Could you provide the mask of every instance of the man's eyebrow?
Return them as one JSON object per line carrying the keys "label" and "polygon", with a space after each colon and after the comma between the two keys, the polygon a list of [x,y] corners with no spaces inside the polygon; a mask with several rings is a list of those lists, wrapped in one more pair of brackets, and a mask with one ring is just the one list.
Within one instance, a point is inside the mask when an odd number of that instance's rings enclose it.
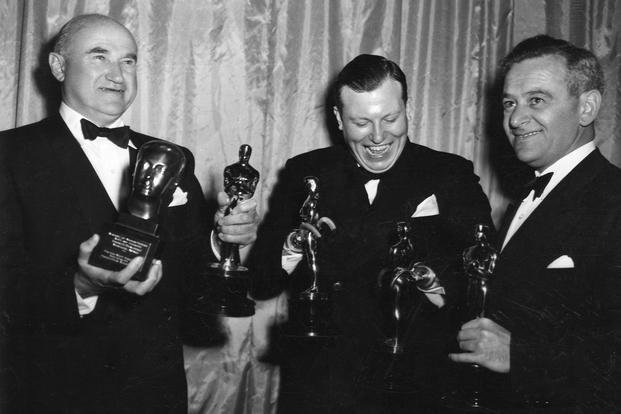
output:
{"label": "man's eyebrow", "polygon": [[549,91],[542,89],[534,89],[527,92],[526,95],[533,95],[540,94],[548,96],[551,96],[551,94]]}
{"label": "man's eyebrow", "polygon": [[[105,48],[97,46],[87,51],[87,54],[108,54],[109,50]],[[137,54],[135,53],[129,53],[123,57],[128,58],[135,60],[133,61],[137,61]]]}
{"label": "man's eyebrow", "polygon": [[393,116],[397,116],[404,112],[403,111],[402,109],[397,109],[399,110],[392,111],[385,115],[384,118]]}
{"label": "man's eyebrow", "polygon": [[[532,89],[534,90],[530,90],[523,94],[525,96],[540,95],[544,95],[551,98],[552,94],[548,91],[543,89]],[[503,92],[503,98],[513,98],[515,95],[507,92]]]}
{"label": "man's eyebrow", "polygon": [[351,115],[347,117],[347,119],[355,121],[358,120],[365,120],[369,119],[364,116],[355,115]]}
{"label": "man's eyebrow", "polygon": [[97,46],[95,47],[94,47],[87,52],[88,54],[95,53],[109,53],[109,49],[108,51],[107,49]]}

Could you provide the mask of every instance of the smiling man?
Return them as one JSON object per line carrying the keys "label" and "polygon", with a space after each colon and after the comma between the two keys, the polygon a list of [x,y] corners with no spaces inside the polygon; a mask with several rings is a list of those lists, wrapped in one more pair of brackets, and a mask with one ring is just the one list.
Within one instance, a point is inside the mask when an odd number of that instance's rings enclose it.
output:
{"label": "smiling man", "polygon": [[621,316],[621,171],[606,160],[594,144],[594,124],[601,104],[604,82],[602,70],[594,54],[564,41],[541,35],[523,41],[503,60],[504,84],[504,129],[517,157],[533,169],[536,179],[525,190],[519,204],[508,212],[499,240],[501,251],[490,290],[490,317],[467,322],[458,334],[461,348],[467,352],[450,355],[454,361],[478,364],[498,373],[506,373],[510,384],[509,394],[501,398],[507,408],[524,409],[548,408],[557,412],[620,412],[621,406],[619,397]]}
{"label": "smiling man", "polygon": [[[216,259],[210,255],[209,228],[202,191],[194,173],[194,160],[189,150],[182,148],[188,162],[175,191],[164,195],[158,218],[161,246],[144,282],[130,280],[144,261],[139,256],[117,273],[87,264],[105,224],[114,222],[125,206],[131,174],[132,154],[144,143],[156,139],[130,130],[120,118],[136,97],[137,46],[131,32],[113,19],[100,15],[83,15],[70,20],[61,30],[48,60],[53,76],[61,83],[62,101],[59,112],[42,121],[0,133],[0,300],[3,333],[8,335],[8,347],[2,355],[9,365],[7,412],[104,413],[187,412],[187,395],[179,327],[187,309],[210,311],[198,298],[206,292],[193,292],[187,287],[195,286],[208,262]],[[244,245],[254,241],[258,220],[254,202],[249,201],[227,218],[217,214],[219,238]],[[226,207],[226,194],[219,194],[220,207]]]}
{"label": "smiling man", "polygon": [[299,210],[307,195],[304,177],[315,176],[319,182],[319,216],[331,218],[336,229],[318,240],[317,262],[321,288],[335,297],[333,314],[343,334],[331,345],[288,342],[282,355],[281,412],[383,412],[382,399],[367,398],[368,391],[355,387],[356,378],[364,367],[364,360],[371,357],[374,346],[391,334],[378,303],[378,276],[387,259],[389,248],[397,240],[396,228],[399,221],[411,222],[411,235],[416,257],[427,260],[439,274],[446,291],[446,296],[433,298],[433,304],[422,295],[417,296],[418,313],[410,339],[425,343],[421,357],[411,363],[424,392],[415,397],[393,398],[395,409],[410,409],[417,405],[432,404],[437,388],[434,376],[442,371],[447,343],[444,336],[448,328],[446,318],[455,294],[453,275],[441,272],[448,264],[456,261],[464,248],[471,243],[475,223],[491,224],[489,205],[469,162],[455,155],[435,151],[411,142],[408,137],[409,110],[406,78],[397,64],[381,56],[360,55],[345,66],[336,79],[333,92],[335,117],[342,134],[342,144],[309,152],[288,160],[274,189],[269,211],[261,227],[252,255],[258,272],[254,291],[255,297],[264,298],[276,295],[286,288],[293,298],[309,286],[308,267],[301,255],[285,244],[288,234],[300,224]]}

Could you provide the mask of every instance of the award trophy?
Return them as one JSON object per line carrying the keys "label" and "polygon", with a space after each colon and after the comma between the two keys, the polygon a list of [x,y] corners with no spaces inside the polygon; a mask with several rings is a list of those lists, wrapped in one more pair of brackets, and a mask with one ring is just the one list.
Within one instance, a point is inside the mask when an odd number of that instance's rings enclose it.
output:
{"label": "award trophy", "polygon": [[[219,278],[222,283],[223,291],[220,306],[220,312],[226,316],[235,317],[245,317],[254,315],[254,302],[248,298],[250,279],[248,268],[240,264],[239,246],[235,244],[222,242],[220,251],[221,258],[219,263],[212,263],[207,271],[208,276]],[[254,194],[259,178],[259,172],[248,163],[252,150],[250,146],[244,144],[239,147],[239,161],[226,167],[224,171],[224,189],[229,197],[229,204],[226,209],[224,215],[229,215],[239,202],[251,198]]]}
{"label": "award trophy", "polygon": [[90,256],[89,264],[110,270],[118,271],[124,268],[135,256],[143,256],[145,260],[139,271],[134,275],[133,280],[144,281],[159,243],[158,230],[158,217],[163,199],[171,196],[177,185],[186,164],[186,159],[182,150],[176,145],[163,141],[154,140],[142,145],[139,150],[133,177],[132,190],[126,203],[127,211],[120,213],[118,220],[102,234],[99,242]]}
{"label": "award trophy", "polygon": [[323,290],[319,282],[319,271],[317,260],[318,239],[320,236],[319,229],[325,223],[331,230],[335,229],[334,223],[328,218],[319,218],[318,206],[319,202],[319,183],[316,177],[309,176],[304,179],[307,191],[307,196],[299,212],[301,221],[300,228],[290,233],[286,241],[287,247],[293,251],[304,253],[312,278],[311,286],[290,300],[291,318],[285,335],[295,337],[330,338],[337,335],[337,330],[331,316],[332,305],[329,293]]}
{"label": "award trophy", "polygon": [[487,227],[479,223],[475,229],[475,238],[476,244],[466,249],[463,254],[463,260],[464,272],[468,279],[468,283],[466,303],[470,317],[475,318],[484,317],[488,291],[488,282],[494,270],[498,255],[495,249],[487,242],[486,235]]}
{"label": "award trophy", "polygon": [[[462,257],[464,274],[467,278],[466,309],[467,319],[469,320],[485,316],[489,285],[496,263],[498,256],[496,249],[486,239],[487,226],[478,223],[475,228],[475,244],[464,250]],[[451,404],[465,411],[488,412],[494,412],[486,408],[485,397],[481,392],[482,378],[484,373],[478,364],[463,366],[464,376],[469,381],[461,385],[462,389],[455,391],[449,396],[443,398]]]}
{"label": "award trophy", "polygon": [[422,263],[414,260],[414,249],[409,238],[409,225],[405,222],[397,222],[398,241],[389,248],[388,267],[381,271],[378,280],[383,310],[388,309],[389,323],[392,328],[392,335],[379,345],[368,362],[361,377],[363,386],[384,392],[399,393],[411,393],[419,391],[421,387],[417,385],[412,374],[408,369],[406,364],[404,341],[408,334],[409,329],[412,325],[417,301],[415,297],[420,292],[444,292],[433,270]]}

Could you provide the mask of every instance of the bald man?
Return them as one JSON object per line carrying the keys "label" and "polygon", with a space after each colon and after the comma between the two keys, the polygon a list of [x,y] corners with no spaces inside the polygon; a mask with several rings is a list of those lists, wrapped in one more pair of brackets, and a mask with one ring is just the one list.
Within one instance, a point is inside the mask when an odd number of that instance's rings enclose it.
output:
{"label": "bald man", "polygon": [[[61,29],[48,62],[53,75],[61,84],[62,100],[59,112],[39,122],[0,134],[0,211],[0,240],[4,325],[8,332],[6,358],[10,363],[10,412],[133,412],[187,412],[186,388],[179,328],[186,309],[210,312],[209,305],[197,301],[207,292],[193,292],[203,266],[214,259],[209,246],[210,220],[204,215],[205,199],[194,173],[194,160],[189,150],[182,148],[188,163],[175,191],[164,198],[158,220],[160,224],[161,254],[151,264],[143,282],[131,279],[144,262],[137,256],[121,271],[112,271],[89,265],[89,258],[106,223],[115,221],[127,195],[125,183],[131,170],[131,152],[154,138],[129,130],[120,118],[136,97],[137,44],[131,33],[114,19],[100,15],[82,15],[71,20]],[[240,204],[236,214],[215,217],[220,240],[245,245],[254,241],[258,219],[253,201]],[[113,129],[115,133],[109,139],[101,128]],[[219,194],[220,205],[226,205],[226,195]]]}

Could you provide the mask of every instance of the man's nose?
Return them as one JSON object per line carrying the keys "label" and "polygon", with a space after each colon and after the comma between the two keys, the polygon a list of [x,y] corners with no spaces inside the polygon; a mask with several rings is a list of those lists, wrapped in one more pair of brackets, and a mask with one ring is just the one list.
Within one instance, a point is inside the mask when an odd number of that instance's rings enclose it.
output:
{"label": "man's nose", "polygon": [[117,83],[122,83],[124,80],[123,74],[120,63],[113,63],[115,62],[109,64],[108,70],[106,74],[106,78],[111,81]]}
{"label": "man's nose", "polygon": [[521,126],[527,123],[529,119],[528,109],[523,107],[518,104],[509,116],[509,126],[513,129],[519,128]]}
{"label": "man's nose", "polygon": [[375,123],[377,124],[374,124],[371,140],[374,144],[379,144],[384,141],[383,136],[383,131],[380,123]]}

